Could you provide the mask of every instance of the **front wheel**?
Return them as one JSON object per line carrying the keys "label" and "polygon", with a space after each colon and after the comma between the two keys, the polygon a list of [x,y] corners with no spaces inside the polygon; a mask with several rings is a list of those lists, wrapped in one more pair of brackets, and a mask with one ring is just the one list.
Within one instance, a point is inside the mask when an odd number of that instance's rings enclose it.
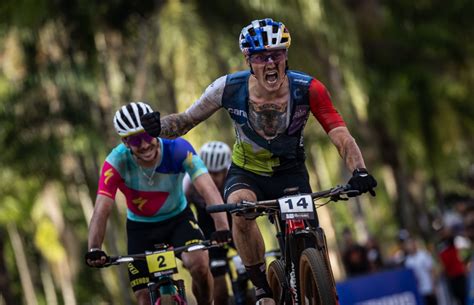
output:
{"label": "front wheel", "polygon": [[335,292],[336,290],[333,283],[332,277],[329,271],[330,266],[326,267],[326,263],[322,254],[322,253],[314,248],[308,248],[303,251],[300,258],[299,271],[299,278],[301,298],[301,305],[334,305],[338,304]]}
{"label": "front wheel", "polygon": [[284,297],[283,287],[285,286],[285,269],[284,264],[281,260],[277,259],[270,263],[267,274],[267,279],[270,287],[273,293],[274,299],[277,304],[281,304],[280,300]]}

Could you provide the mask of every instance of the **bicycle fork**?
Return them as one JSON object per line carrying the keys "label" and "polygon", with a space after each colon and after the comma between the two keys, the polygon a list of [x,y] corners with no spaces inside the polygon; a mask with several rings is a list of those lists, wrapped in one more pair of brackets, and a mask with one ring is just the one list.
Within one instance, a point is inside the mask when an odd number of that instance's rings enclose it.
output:
{"label": "bicycle fork", "polygon": [[301,304],[300,296],[300,292],[299,267],[299,261],[301,252],[311,244],[313,243],[313,237],[310,231],[300,227],[298,227],[293,231],[288,233],[288,241],[287,250],[289,261],[286,265],[288,270],[286,270],[288,275],[289,281],[289,286],[292,298],[292,304],[297,305]]}

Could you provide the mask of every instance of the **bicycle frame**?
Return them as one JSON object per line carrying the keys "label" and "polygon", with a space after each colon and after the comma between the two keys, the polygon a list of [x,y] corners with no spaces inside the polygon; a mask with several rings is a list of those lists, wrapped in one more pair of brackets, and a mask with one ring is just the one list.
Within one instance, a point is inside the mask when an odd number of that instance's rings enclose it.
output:
{"label": "bicycle frame", "polygon": [[[313,248],[321,252],[326,265],[327,271],[329,278],[335,286],[334,276],[330,267],[327,244],[323,229],[320,227],[316,211],[317,208],[330,202],[330,201],[347,200],[343,195],[359,195],[358,191],[352,191],[350,185],[338,186],[329,190],[308,194],[300,197],[297,189],[290,189],[286,196],[275,200],[270,200],[254,202],[243,201],[239,203],[210,207],[206,209],[209,213],[226,211],[239,214],[253,218],[265,214],[269,215],[270,220],[274,225],[277,232],[276,236],[278,241],[282,256],[281,260],[285,269],[285,274],[281,289],[280,304],[291,304],[298,305],[301,303],[300,296],[300,284],[299,269],[300,257],[305,249],[309,248]],[[283,206],[279,206],[279,199],[286,199],[295,195],[299,199],[311,200],[311,204],[315,206],[312,210],[314,221],[313,223],[307,219],[289,219],[287,214],[282,221]],[[329,198],[329,201],[324,204],[318,205],[314,205],[314,199]],[[289,202],[286,201],[292,210],[292,202],[290,198]],[[302,206],[309,204],[307,201],[302,201]],[[337,295],[334,289],[333,294]],[[296,205],[300,204],[299,200]]]}
{"label": "bicycle frame", "polygon": [[[153,305],[161,305],[161,297],[168,294],[175,301],[177,305],[187,305],[184,281],[182,280],[175,280],[172,276],[176,271],[169,269],[173,271],[166,271],[165,274],[150,272],[149,276],[150,281],[147,285],[151,303]],[[209,241],[204,241],[200,243],[174,248],[165,244],[157,245],[155,252],[147,252],[140,254],[121,256],[109,257],[109,262],[103,267],[125,263],[127,263],[138,260],[145,260],[152,255],[158,254],[169,251],[173,251],[175,256],[183,252],[190,252],[200,250],[206,250],[210,248],[219,246],[213,244]]]}
{"label": "bicycle frame", "polygon": [[[282,259],[284,263],[287,276],[285,278],[286,282],[282,290],[283,295],[280,296],[281,304],[287,303],[296,305],[300,304],[299,277],[299,272],[298,268],[300,255],[303,250],[310,246],[317,247],[315,242],[317,239],[315,229],[320,229],[320,227],[313,228],[303,220],[286,219],[284,223],[286,228],[281,227],[279,212],[275,212],[275,218],[273,222],[276,229],[276,234],[282,255]],[[314,216],[317,223],[317,214],[314,210]]]}

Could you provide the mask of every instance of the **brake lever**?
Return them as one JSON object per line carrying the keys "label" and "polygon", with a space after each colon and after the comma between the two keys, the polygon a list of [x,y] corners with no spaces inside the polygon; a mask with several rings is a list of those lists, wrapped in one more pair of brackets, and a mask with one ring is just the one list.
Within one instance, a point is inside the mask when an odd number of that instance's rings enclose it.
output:
{"label": "brake lever", "polygon": [[107,258],[105,264],[101,267],[108,267],[113,265],[117,265],[120,263],[117,263],[117,260],[112,260],[111,257],[107,256]]}
{"label": "brake lever", "polygon": [[346,191],[345,194],[349,197],[355,197],[360,195],[361,193],[357,190],[348,190],[350,191]]}
{"label": "brake lever", "polygon": [[341,197],[340,194],[335,194],[337,195],[332,195],[330,198],[330,200],[335,202],[340,201],[346,201],[349,199],[346,197]]}

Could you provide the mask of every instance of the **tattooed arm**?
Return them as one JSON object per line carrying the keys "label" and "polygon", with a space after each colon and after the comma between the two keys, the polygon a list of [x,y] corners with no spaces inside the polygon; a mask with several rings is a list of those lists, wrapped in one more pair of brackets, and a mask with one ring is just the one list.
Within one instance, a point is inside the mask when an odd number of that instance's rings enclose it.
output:
{"label": "tattooed arm", "polygon": [[222,76],[215,81],[208,87],[200,98],[196,101],[185,111],[181,113],[167,115],[161,119],[161,131],[160,136],[164,138],[175,138],[183,135],[200,123],[208,118],[222,106],[222,97],[226,81],[226,76]]}
{"label": "tattooed arm", "polygon": [[185,112],[177,114],[171,114],[161,119],[161,130],[160,137],[167,138],[175,138],[181,136],[185,134],[200,122],[195,122],[191,120],[189,116]]}
{"label": "tattooed arm", "polygon": [[357,144],[354,139],[351,135],[346,127],[337,127],[329,131],[328,135],[333,143],[336,147],[338,149],[339,153],[345,162],[346,166],[351,172],[358,168],[365,168],[365,164],[360,150]]}

